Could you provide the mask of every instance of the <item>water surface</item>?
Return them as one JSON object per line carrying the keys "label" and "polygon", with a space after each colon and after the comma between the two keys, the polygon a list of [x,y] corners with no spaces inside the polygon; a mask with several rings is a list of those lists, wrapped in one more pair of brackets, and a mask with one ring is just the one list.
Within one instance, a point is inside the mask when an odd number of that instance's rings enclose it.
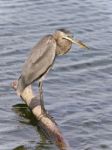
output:
{"label": "water surface", "polygon": [[80,39],[90,46],[91,50],[85,50],[73,45],[72,49],[68,54],[57,59],[53,68],[47,77],[44,84],[44,96],[46,107],[53,116],[59,125],[64,135],[69,142],[73,150],[103,150],[101,149],[112,150],[112,41],[112,0],[69,0],[48,0],[44,1],[28,0],[0,0],[0,150],[15,150],[19,149],[24,150],[24,149],[35,150],[40,148],[42,150],[51,149],[57,149],[51,144],[46,144],[41,141],[39,133],[35,127],[31,124],[24,123],[24,117],[20,117],[16,112],[12,110],[13,105],[21,103],[20,99],[16,96],[14,91],[10,87],[11,82],[19,77],[22,65],[27,55],[30,50],[42,36],[53,32],[56,28],[65,27],[71,30],[76,38]]}

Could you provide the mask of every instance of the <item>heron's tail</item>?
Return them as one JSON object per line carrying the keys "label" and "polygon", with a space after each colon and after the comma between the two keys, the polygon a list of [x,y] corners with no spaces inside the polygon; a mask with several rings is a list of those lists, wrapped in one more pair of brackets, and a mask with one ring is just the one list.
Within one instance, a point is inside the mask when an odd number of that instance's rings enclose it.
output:
{"label": "heron's tail", "polygon": [[21,95],[25,88],[26,87],[23,76],[20,76],[18,80],[17,93],[19,96]]}

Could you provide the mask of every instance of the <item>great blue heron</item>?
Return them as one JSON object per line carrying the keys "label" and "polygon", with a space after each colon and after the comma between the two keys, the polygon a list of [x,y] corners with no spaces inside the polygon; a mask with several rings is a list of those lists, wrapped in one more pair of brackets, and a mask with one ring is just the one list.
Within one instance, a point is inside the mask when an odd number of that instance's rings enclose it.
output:
{"label": "great blue heron", "polygon": [[43,102],[42,93],[43,93],[42,88],[43,78],[48,71],[49,71],[53,64],[56,57],[56,56],[65,54],[66,53],[69,51],[72,45],[72,43],[77,44],[81,47],[87,48],[87,46],[80,41],[78,40],[74,40],[72,37],[72,36],[71,32],[65,29],[57,29],[54,34],[47,35],[42,38],[33,48],[30,54],[23,67],[21,75],[18,81],[18,83],[17,92],[20,96],[24,90],[27,86],[31,84],[36,80],[38,81],[39,86],[39,90],[41,97],[41,106],[43,106]]}

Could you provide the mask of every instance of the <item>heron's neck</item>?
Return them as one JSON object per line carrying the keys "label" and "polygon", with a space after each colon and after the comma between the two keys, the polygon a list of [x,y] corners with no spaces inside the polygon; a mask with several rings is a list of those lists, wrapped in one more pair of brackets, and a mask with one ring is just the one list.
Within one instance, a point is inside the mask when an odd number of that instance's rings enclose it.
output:
{"label": "heron's neck", "polygon": [[57,44],[56,47],[56,55],[63,55],[64,54],[64,50],[63,52],[62,48],[60,48]]}
{"label": "heron's neck", "polygon": [[70,49],[72,44],[71,43],[67,44],[64,43],[60,45],[57,43],[56,46],[56,55],[63,55],[67,53]]}
{"label": "heron's neck", "polygon": [[53,36],[56,42],[56,55],[63,55],[69,51],[71,47],[72,43],[70,41],[66,40],[64,40],[60,37],[59,36],[57,33],[57,31],[54,35],[53,33]]}

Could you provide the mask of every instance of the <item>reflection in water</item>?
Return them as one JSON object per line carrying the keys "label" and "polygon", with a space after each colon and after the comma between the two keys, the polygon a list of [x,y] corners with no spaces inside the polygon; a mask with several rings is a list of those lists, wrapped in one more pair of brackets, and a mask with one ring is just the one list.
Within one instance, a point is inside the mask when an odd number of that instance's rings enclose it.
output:
{"label": "reflection in water", "polygon": [[[42,143],[38,143],[37,146],[33,147],[33,150],[55,150],[55,148],[43,143],[42,141]],[[20,146],[19,146],[11,150],[32,150],[30,149],[32,148],[28,147],[22,145]]]}
{"label": "reflection in water", "polygon": [[19,146],[13,149],[14,150],[28,150],[24,147],[26,146],[20,145],[22,146]]}
{"label": "reflection in water", "polygon": [[[14,107],[12,108],[14,112],[18,114],[19,118],[19,122],[23,124],[31,125],[36,127],[37,131],[40,136],[40,142],[37,142],[39,143],[35,146],[35,150],[51,149],[54,148],[52,149],[56,148],[54,144],[52,144],[52,142],[46,139],[45,135],[43,134],[42,130],[38,125],[38,123],[36,119],[35,118],[35,117],[27,106],[26,104],[17,104],[12,106]],[[14,150],[24,150],[29,149],[29,147],[24,145],[20,145],[22,146],[19,146],[13,149]]]}
{"label": "reflection in water", "polygon": [[29,124],[30,126],[30,124],[34,126],[38,125],[37,124],[36,120],[34,116],[30,110],[27,106],[26,104],[15,104],[17,105],[13,105],[13,111],[14,111],[20,116],[20,120],[18,120],[22,123]]}

